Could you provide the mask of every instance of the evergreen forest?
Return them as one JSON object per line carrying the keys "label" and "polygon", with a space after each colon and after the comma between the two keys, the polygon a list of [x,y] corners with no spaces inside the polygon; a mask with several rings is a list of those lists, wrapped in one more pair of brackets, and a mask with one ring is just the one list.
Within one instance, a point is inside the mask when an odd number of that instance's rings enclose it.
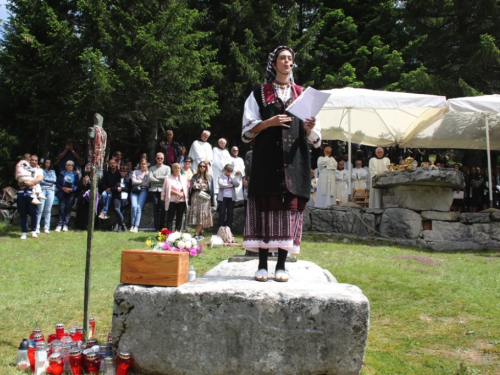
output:
{"label": "evergreen forest", "polygon": [[12,184],[14,165],[25,152],[54,159],[67,137],[86,143],[87,127],[91,126],[96,112],[104,116],[104,127],[108,134],[108,153],[118,149],[135,164],[140,154],[146,152],[151,156],[167,128],[174,129],[175,139],[189,146],[205,127],[212,131],[211,144],[221,137],[227,138],[228,146],[239,145],[243,105],[254,84],[262,82],[269,52],[279,45],[286,44],[295,50],[297,68],[293,71],[297,83],[319,89],[350,87],[444,95],[449,98],[497,93],[500,89],[500,0],[274,0],[9,0],[6,5],[10,15],[0,26],[0,185]]}

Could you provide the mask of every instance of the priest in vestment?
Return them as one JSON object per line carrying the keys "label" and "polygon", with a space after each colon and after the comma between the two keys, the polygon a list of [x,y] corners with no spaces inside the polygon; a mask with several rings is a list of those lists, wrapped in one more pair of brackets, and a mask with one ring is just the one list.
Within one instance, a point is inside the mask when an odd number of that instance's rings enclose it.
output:
{"label": "priest in vestment", "polygon": [[356,190],[363,190],[367,189],[368,175],[368,173],[366,169],[362,168],[362,161],[360,160],[356,160],[355,164],[355,168],[353,168],[352,175],[353,189]]}
{"label": "priest in vestment", "polygon": [[213,157],[212,176],[214,180],[214,190],[217,195],[219,189],[217,181],[218,177],[222,175],[225,165],[230,164],[231,162],[231,158],[229,153],[227,149],[225,148],[227,143],[226,139],[220,138],[217,146],[213,148]]}
{"label": "priest in vestment", "polygon": [[369,164],[370,178],[370,187],[369,208],[383,208],[382,195],[383,197],[383,189],[377,189],[371,187],[373,177],[380,173],[388,171],[388,167],[390,164],[390,159],[384,156],[384,150],[380,147],[376,149],[375,154],[376,156],[370,159]]}
{"label": "priest in vestment", "polygon": [[337,169],[335,172],[335,189],[336,191],[335,196],[336,200],[338,200],[342,203],[348,202],[348,195],[349,197],[348,186],[349,172],[344,169],[344,161],[340,160],[338,163]]}
{"label": "priest in vestment", "polygon": [[325,156],[319,157],[317,163],[319,174],[317,185],[316,197],[314,206],[320,208],[325,208],[331,205],[335,205],[335,171],[337,167],[337,161],[331,156],[332,150],[330,147],[325,147],[324,152]]}
{"label": "priest in vestment", "polygon": [[189,151],[189,155],[193,160],[193,164],[192,166],[193,170],[197,171],[199,163],[203,161],[207,164],[209,174],[213,177],[212,171],[213,157],[212,147],[207,141],[211,133],[207,130],[204,130],[201,134],[200,139],[193,142]]}

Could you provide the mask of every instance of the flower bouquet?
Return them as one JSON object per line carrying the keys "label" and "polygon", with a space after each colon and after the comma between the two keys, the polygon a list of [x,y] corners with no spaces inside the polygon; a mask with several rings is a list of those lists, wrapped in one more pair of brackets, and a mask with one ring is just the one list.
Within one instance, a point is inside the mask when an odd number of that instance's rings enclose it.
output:
{"label": "flower bouquet", "polygon": [[198,243],[196,239],[192,238],[189,233],[175,232],[171,232],[165,228],[158,233],[157,239],[151,238],[151,237],[146,241],[146,245],[154,250],[162,251],[189,252],[190,257],[194,257],[201,253],[202,253],[202,246]]}

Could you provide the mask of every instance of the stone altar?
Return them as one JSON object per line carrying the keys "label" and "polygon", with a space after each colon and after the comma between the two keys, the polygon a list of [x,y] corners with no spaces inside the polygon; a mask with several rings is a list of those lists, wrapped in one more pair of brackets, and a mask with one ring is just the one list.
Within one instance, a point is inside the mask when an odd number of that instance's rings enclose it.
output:
{"label": "stone altar", "polygon": [[419,167],[407,170],[382,173],[373,177],[372,184],[373,188],[385,189],[383,196],[383,202],[384,208],[398,207],[418,211],[428,210],[448,212],[453,200],[453,191],[463,189],[465,182],[462,172],[451,169],[440,169],[433,167]]}
{"label": "stone altar", "polygon": [[[359,374],[363,361],[367,338],[369,319],[369,302],[357,286],[337,283],[330,273],[311,262],[300,261],[286,265],[292,277],[288,283],[269,282],[261,283],[252,280],[258,260],[241,263],[223,261],[204,276],[177,288],[149,287],[119,284],[114,294],[112,331],[114,349],[132,351],[135,362],[135,370],[145,374],[168,375],[187,374],[227,375],[282,374]],[[269,261],[269,269],[274,270],[274,263]]]}

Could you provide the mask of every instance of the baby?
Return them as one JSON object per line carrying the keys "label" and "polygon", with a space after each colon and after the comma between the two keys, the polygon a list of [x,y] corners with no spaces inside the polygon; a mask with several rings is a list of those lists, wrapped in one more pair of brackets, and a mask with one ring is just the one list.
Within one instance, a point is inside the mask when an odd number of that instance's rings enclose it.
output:
{"label": "baby", "polygon": [[[26,181],[30,181],[34,180],[35,172],[36,168],[31,167],[29,162],[23,159],[17,163],[15,170],[15,177],[17,181],[21,183]],[[40,199],[44,200],[46,198],[41,189],[40,184],[38,184],[34,186],[33,185],[31,199],[32,197],[32,204],[37,205],[41,205]]]}

